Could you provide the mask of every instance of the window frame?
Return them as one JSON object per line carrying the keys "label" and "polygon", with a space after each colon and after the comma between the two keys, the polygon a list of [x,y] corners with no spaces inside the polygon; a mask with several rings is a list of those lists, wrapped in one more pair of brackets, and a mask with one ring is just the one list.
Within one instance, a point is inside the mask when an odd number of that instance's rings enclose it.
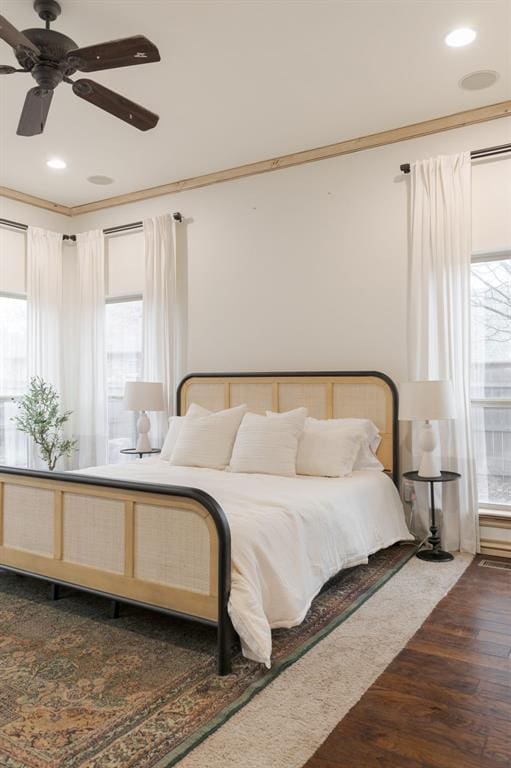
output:
{"label": "window frame", "polygon": [[[105,306],[114,304],[129,303],[138,301],[142,302],[142,313],[143,311],[143,291],[137,293],[123,294],[112,296],[105,296]],[[107,418],[107,426],[108,436],[110,433],[110,423],[108,403],[109,403],[110,399],[119,400],[123,400],[122,396],[110,396],[108,389],[108,380],[106,386]],[[108,437],[108,446],[110,442],[110,437]]]}
{"label": "window frame", "polygon": [[[24,301],[27,305],[28,299],[27,293],[20,293],[4,291],[0,291],[0,299],[4,298]],[[13,400],[11,395],[2,395],[0,392],[0,406]],[[27,441],[25,450],[26,454],[26,460],[24,466],[26,466],[28,462],[28,441]],[[27,336],[28,334],[28,326],[27,328]],[[28,378],[26,382],[28,385]],[[26,348],[26,354],[28,351]]]}
{"label": "window frame", "polygon": [[[502,248],[489,251],[476,251],[471,254],[471,268],[473,264],[497,261],[511,260],[511,248]],[[471,407],[475,405],[490,408],[511,408],[511,398],[474,398],[470,397],[470,403]],[[478,507],[481,515],[486,510],[492,510],[495,512],[501,512],[504,517],[511,517],[511,500],[509,503],[501,502],[497,503],[491,502],[482,502],[477,499]]]}

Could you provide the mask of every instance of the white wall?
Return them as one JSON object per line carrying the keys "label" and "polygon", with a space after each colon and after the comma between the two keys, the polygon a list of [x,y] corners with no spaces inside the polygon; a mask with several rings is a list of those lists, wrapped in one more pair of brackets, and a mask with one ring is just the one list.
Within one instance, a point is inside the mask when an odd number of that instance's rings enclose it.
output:
{"label": "white wall", "polygon": [[[110,209],[72,220],[76,231],[131,222],[159,213],[180,210],[186,219],[189,302],[188,370],[380,369],[399,381],[406,377],[407,200],[409,181],[399,170],[400,163],[434,155],[469,150],[511,141],[511,119],[500,120],[326,161]],[[509,208],[511,160],[474,165],[474,200],[479,202],[474,227],[474,248],[480,250],[511,245],[511,217],[505,215]]]}
{"label": "white wall", "polygon": [[[72,219],[9,200],[0,199],[0,216],[68,233],[126,223],[163,212],[181,210],[186,220],[181,230],[185,243],[187,270],[183,282],[188,284],[188,370],[323,369],[380,369],[399,381],[406,377],[407,208],[409,180],[399,172],[399,163],[424,157],[511,142],[511,119],[500,120],[365,152],[115,208]],[[511,246],[511,159],[474,163],[474,250],[487,250]],[[136,253],[141,241],[141,234],[110,239],[110,293],[131,293],[140,289]],[[7,271],[0,272],[0,291]]]}

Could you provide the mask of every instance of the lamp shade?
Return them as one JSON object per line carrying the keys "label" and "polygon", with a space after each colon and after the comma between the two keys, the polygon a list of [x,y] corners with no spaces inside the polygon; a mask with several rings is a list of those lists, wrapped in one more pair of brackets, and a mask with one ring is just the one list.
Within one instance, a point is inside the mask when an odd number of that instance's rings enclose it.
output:
{"label": "lamp shade", "polygon": [[163,384],[159,382],[153,382],[137,381],[135,382],[126,382],[123,403],[124,409],[138,411],[161,411],[165,409],[163,394]]}
{"label": "lamp shade", "polygon": [[431,381],[418,381],[402,383],[400,387],[399,420],[417,420],[422,421],[431,420],[450,419],[456,417],[456,410],[452,385],[449,380],[435,380]]}

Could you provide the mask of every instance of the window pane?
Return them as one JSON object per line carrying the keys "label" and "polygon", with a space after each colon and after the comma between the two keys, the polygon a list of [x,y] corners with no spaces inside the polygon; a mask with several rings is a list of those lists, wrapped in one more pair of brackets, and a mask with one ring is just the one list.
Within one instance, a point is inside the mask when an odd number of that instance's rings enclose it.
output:
{"label": "window pane", "polygon": [[107,379],[109,437],[109,463],[119,462],[125,458],[119,453],[121,449],[133,447],[136,443],[136,427],[137,413],[125,410],[122,406],[125,382],[141,379],[142,359],[142,300],[109,303],[106,306],[106,333]]}
{"label": "window pane", "polygon": [[506,505],[511,504],[511,408],[500,408],[478,405],[474,405],[472,409],[476,462],[479,502]]}
{"label": "window pane", "polygon": [[511,505],[511,408],[507,405],[484,404],[485,400],[511,400],[511,259],[472,264],[471,297],[472,311],[471,394],[473,399],[482,402],[474,403],[472,411],[479,499],[480,503],[490,503],[502,505]]}
{"label": "window pane", "polygon": [[511,260],[500,260],[473,264],[471,285],[472,299],[472,358],[471,393],[473,398],[511,398]]}
{"label": "window pane", "polygon": [[27,465],[27,437],[22,433],[18,432],[12,420],[16,413],[16,404],[11,400],[14,396],[22,394],[26,388],[27,366],[27,332],[26,299],[0,297],[0,464],[15,465]]}

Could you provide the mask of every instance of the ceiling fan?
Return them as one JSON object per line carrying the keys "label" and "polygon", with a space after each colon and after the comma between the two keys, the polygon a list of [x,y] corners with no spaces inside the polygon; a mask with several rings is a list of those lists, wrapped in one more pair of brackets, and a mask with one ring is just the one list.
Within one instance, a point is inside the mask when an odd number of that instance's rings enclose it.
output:
{"label": "ceiling fan", "polygon": [[160,61],[160,56],[157,47],[142,35],[112,41],[80,48],[71,38],[50,28],[50,24],[61,14],[61,8],[57,0],[35,0],[33,7],[45,24],[45,28],[31,28],[20,32],[0,14],[0,37],[12,47],[21,69],[6,65],[0,65],[0,74],[30,73],[38,85],[27,92],[17,131],[17,135],[26,136],[41,134],[44,129],[55,88],[62,82],[70,84],[76,95],[141,130],[146,131],[156,126],[159,116],[119,94],[88,78],[71,80],[70,76],[78,72],[91,72]]}

